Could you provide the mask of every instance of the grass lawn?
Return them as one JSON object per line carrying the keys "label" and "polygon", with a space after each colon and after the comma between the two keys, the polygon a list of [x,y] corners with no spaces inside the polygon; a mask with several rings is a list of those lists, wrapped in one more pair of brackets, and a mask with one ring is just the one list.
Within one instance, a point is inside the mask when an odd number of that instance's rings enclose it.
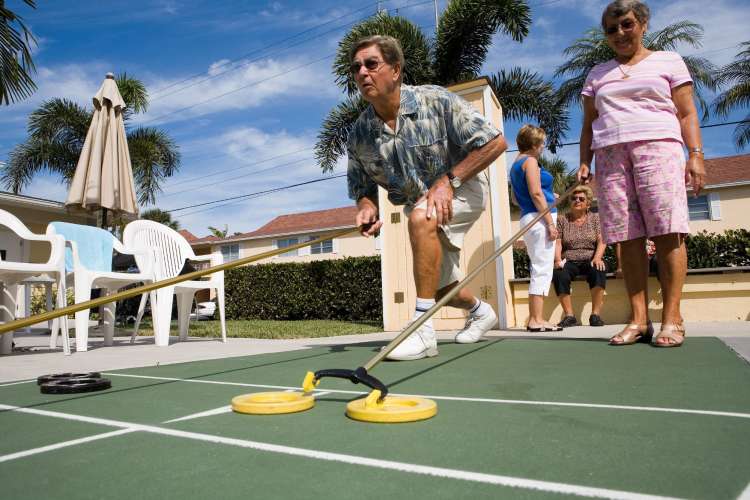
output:
{"label": "grass lawn", "polygon": [[[240,338],[281,339],[310,338],[336,336],[379,332],[383,331],[382,325],[373,323],[358,323],[330,320],[311,320],[289,321],[259,320],[226,320],[227,337]],[[220,337],[220,322],[216,320],[207,321],[191,321],[188,334],[195,337]],[[154,335],[150,321],[144,321],[139,329],[139,335],[148,336]],[[171,334],[176,336],[178,330],[177,323],[172,321]]]}

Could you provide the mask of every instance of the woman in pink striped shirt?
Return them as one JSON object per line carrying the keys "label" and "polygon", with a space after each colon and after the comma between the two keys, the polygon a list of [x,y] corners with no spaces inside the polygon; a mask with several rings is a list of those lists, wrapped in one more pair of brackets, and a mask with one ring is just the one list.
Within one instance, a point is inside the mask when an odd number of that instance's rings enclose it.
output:
{"label": "woman in pink striped shirt", "polygon": [[[595,66],[588,74],[582,93],[584,115],[580,141],[580,165],[577,175],[579,181],[588,182],[592,157],[596,159],[596,183],[603,237],[607,244],[621,243],[623,274],[631,306],[631,318],[625,328],[610,339],[610,345],[626,345],[647,341],[658,347],[677,347],[683,343],[685,332],[680,311],[680,299],[686,274],[687,258],[684,236],[689,232],[686,183],[691,182],[695,195],[699,193],[704,183],[703,152],[691,77],[681,57],[673,52],[648,50],[642,43],[649,21],[649,7],[637,0],[616,0],[608,5],[601,18],[608,44],[615,54],[614,59]],[[648,316],[646,238],[655,241],[660,268],[663,302],[661,330],[655,338]],[[689,151],[686,164],[684,146]]]}

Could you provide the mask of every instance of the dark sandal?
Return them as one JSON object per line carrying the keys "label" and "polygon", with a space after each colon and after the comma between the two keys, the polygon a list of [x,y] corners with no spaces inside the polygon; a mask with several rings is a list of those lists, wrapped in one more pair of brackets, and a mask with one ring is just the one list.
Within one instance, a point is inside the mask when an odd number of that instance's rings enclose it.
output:
{"label": "dark sandal", "polygon": [[[609,345],[617,346],[626,345],[631,345],[640,342],[647,343],[651,342],[653,335],[653,326],[650,321],[645,325],[640,325],[632,323],[625,326],[623,330],[610,338]],[[615,337],[620,337],[621,341],[616,341]]]}
{"label": "dark sandal", "polygon": [[[683,344],[686,334],[684,326],[681,324],[662,324],[659,334],[653,338],[652,343],[653,346],[662,348],[679,347]],[[673,342],[660,343],[658,341],[659,338],[665,338]]]}

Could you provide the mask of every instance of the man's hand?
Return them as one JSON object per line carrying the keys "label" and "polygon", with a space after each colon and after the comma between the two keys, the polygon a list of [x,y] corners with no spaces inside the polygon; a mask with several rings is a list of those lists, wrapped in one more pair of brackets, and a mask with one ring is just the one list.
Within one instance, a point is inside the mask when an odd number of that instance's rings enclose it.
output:
{"label": "man's hand", "polygon": [[590,171],[590,167],[585,164],[581,164],[578,169],[576,173],[576,178],[578,182],[583,184],[587,184],[591,181]]}
{"label": "man's hand", "polygon": [[705,184],[705,170],[703,156],[701,155],[690,155],[687,162],[686,169],[686,182],[692,185],[693,193],[697,198]]}
{"label": "man's hand", "polygon": [[453,188],[448,179],[447,175],[440,178],[431,186],[426,195],[426,218],[431,219],[433,212],[435,213],[438,225],[448,224],[453,216],[452,204],[453,194]]}
{"label": "man's hand", "polygon": [[602,259],[598,258],[591,261],[591,266],[600,271],[605,271],[606,269],[606,265]]}
{"label": "man's hand", "polygon": [[355,223],[360,229],[361,234],[366,237],[377,235],[383,223],[378,219],[379,215],[378,207],[373,202],[367,198],[362,198],[357,202],[358,210],[355,219]]}

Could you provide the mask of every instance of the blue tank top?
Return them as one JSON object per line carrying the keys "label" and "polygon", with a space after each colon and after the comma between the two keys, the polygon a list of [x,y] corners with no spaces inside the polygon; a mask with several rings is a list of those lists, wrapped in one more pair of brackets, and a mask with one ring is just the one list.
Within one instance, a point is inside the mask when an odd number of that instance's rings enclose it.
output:
{"label": "blue tank top", "polygon": [[[525,172],[522,167],[528,156],[520,156],[513,164],[510,170],[510,180],[514,195],[520,206],[523,216],[529,213],[538,211],[531,198],[526,180]],[[555,201],[553,189],[553,175],[540,166],[540,178],[542,190],[548,206]],[[557,212],[556,208],[552,208],[552,213]]]}

